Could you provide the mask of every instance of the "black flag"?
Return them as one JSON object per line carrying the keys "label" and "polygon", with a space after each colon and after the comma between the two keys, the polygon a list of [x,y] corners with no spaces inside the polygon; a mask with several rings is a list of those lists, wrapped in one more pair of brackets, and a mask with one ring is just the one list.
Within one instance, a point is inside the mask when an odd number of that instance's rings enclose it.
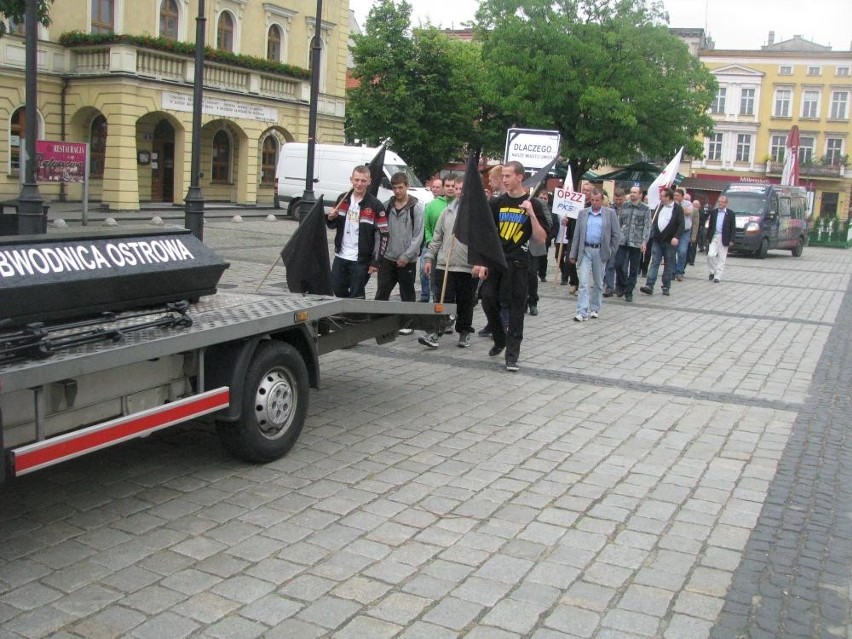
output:
{"label": "black flag", "polygon": [[471,152],[468,160],[463,189],[455,224],[454,233],[458,241],[468,246],[468,262],[472,265],[485,266],[491,269],[507,270],[507,264],[494,217],[487,199],[478,166],[478,153]]}
{"label": "black flag", "polygon": [[307,294],[332,295],[331,277],[323,200],[321,195],[280,253],[286,272],[287,283],[291,292]]}
{"label": "black flag", "polygon": [[377,197],[382,180],[385,176],[384,171],[384,163],[385,159],[386,143],[383,143],[375,156],[368,165],[369,170],[370,170],[371,182],[368,192],[372,195]]}
{"label": "black flag", "polygon": [[523,181],[523,186],[530,190],[531,197],[534,196],[540,185],[546,180],[549,173],[553,168],[557,162],[557,158],[554,158],[549,164],[541,169],[533,175]]}

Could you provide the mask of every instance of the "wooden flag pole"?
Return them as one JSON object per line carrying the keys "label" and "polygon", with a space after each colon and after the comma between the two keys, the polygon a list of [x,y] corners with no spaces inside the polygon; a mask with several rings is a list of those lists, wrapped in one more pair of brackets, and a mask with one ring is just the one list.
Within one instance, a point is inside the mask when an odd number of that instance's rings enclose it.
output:
{"label": "wooden flag pole", "polygon": [[[561,266],[563,251],[565,244],[564,242],[560,242],[559,247],[557,251],[557,257],[556,264],[558,269],[560,269],[560,276],[559,280],[561,281],[562,274],[561,273]],[[554,279],[554,286],[558,285],[556,277]],[[566,228],[566,234],[567,232],[567,226]]]}
{"label": "wooden flag pole", "polygon": [[261,281],[257,286],[254,292],[257,293],[266,280],[272,272],[277,263],[281,259],[280,254],[272,264],[265,275]]}
{"label": "wooden flag pole", "polygon": [[445,263],[444,275],[443,280],[440,298],[440,303],[443,304],[444,302],[448,279],[449,267],[451,257],[454,246],[455,240],[455,234],[453,233],[451,237],[447,252],[447,257]]}

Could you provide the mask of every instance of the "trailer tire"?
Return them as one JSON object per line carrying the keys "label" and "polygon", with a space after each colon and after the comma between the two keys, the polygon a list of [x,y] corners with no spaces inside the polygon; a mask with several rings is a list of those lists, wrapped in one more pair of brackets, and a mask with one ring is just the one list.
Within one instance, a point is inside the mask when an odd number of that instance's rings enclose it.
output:
{"label": "trailer tire", "polygon": [[254,463],[264,463],[276,460],[288,452],[299,437],[307,413],[309,398],[309,379],[306,365],[298,351],[289,344],[272,341],[260,343],[245,373],[240,420],[234,423],[217,422],[217,432],[225,447],[238,458]]}

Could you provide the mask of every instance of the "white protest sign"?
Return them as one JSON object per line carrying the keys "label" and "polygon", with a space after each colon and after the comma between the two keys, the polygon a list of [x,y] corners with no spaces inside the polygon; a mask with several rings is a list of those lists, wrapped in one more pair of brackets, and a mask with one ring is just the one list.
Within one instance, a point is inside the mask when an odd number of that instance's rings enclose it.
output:
{"label": "white protest sign", "polygon": [[585,206],[585,195],[581,192],[576,192],[561,188],[554,189],[554,197],[552,211],[559,217],[560,223],[560,228],[556,239],[557,243],[563,242],[565,227],[563,223],[565,218],[577,219],[579,213]]}
{"label": "white protest sign", "polygon": [[559,153],[561,137],[559,131],[511,128],[507,130],[507,137],[504,155],[504,162],[517,161],[524,165],[527,170],[538,170],[548,165]]}

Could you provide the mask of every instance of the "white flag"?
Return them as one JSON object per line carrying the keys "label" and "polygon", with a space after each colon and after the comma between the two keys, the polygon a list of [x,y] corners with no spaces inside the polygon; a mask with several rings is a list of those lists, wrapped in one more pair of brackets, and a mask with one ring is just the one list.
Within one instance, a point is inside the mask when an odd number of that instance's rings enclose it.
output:
{"label": "white flag", "polygon": [[563,185],[563,189],[570,191],[574,191],[572,172],[570,164],[567,165],[566,176]]}
{"label": "white flag", "polygon": [[648,188],[648,204],[652,211],[656,209],[660,202],[660,197],[659,192],[661,188],[668,187],[672,184],[677,174],[683,151],[682,146],[676,155]]}

